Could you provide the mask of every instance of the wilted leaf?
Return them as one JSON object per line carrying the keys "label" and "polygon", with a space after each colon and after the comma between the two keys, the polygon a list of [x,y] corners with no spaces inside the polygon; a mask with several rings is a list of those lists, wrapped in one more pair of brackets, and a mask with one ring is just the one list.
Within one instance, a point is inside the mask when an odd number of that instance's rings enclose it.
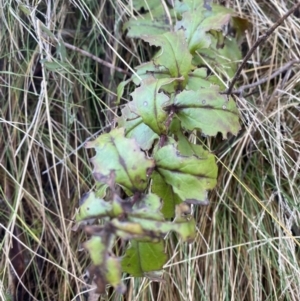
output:
{"label": "wilted leaf", "polygon": [[180,223],[170,222],[159,221],[151,219],[146,219],[129,216],[128,220],[133,224],[140,224],[145,234],[140,238],[143,239],[144,237],[155,238],[161,238],[169,232],[173,231],[180,235],[183,241],[190,241],[194,239],[195,233],[195,222],[192,218],[188,220],[180,220]]}
{"label": "wilted leaf", "polygon": [[148,242],[141,242],[134,240],[130,242],[130,247],[126,251],[125,255],[122,261],[122,270],[130,274],[135,277],[140,277],[144,276],[144,273],[160,270],[162,269],[167,260],[167,257],[164,251],[164,246],[163,242],[154,243]]}
{"label": "wilted leaf", "polygon": [[92,261],[92,265],[90,269],[91,278],[94,279],[97,286],[97,293],[105,293],[105,288],[107,284],[111,285],[121,293],[125,293],[125,287],[122,283],[121,278],[121,268],[120,259],[115,257],[111,253],[111,249],[113,245],[114,240],[113,236],[106,237],[106,239],[101,236],[93,236],[90,240],[84,243],[84,247],[88,250]]}
{"label": "wilted leaf", "polygon": [[[135,113],[129,109],[134,107],[131,101],[130,106],[126,105],[122,110],[122,116],[118,118],[118,126],[125,128],[125,134],[127,138],[134,138],[140,147],[140,148],[144,150],[148,150],[152,147],[154,140],[160,137],[154,132],[143,122],[142,117]],[[136,111],[136,109],[133,110]]]}
{"label": "wilted leaf", "polygon": [[107,282],[111,285],[116,289],[118,293],[123,294],[126,290],[126,288],[121,279],[122,274],[121,271],[121,260],[118,258],[110,256],[108,256],[106,263],[106,271],[105,275]]}
{"label": "wilted leaf", "polygon": [[197,91],[184,91],[175,97],[174,104],[176,108],[176,115],[181,122],[182,126],[189,130],[200,129],[204,135],[215,136],[218,132],[222,133],[224,138],[226,138],[228,133],[237,134],[240,129],[239,120],[239,113],[235,103],[231,97],[228,102],[225,96],[221,95],[214,89],[200,89]]}
{"label": "wilted leaf", "polygon": [[175,79],[166,78],[157,80],[154,78],[148,78],[143,81],[141,86],[135,89],[135,90],[131,95],[133,99],[132,103],[130,105],[131,110],[135,110],[134,114],[135,113],[142,117],[144,123],[150,127],[155,133],[160,134],[166,134],[166,127],[165,122],[168,116],[166,112],[162,107],[168,102],[169,98],[167,95],[162,92],[158,92],[161,86],[171,83]]}
{"label": "wilted leaf", "polygon": [[132,215],[128,214],[128,221],[120,221],[116,219],[111,220],[110,224],[114,229],[116,235],[126,240],[131,239],[135,239],[141,241],[152,242],[156,242],[163,238],[167,234],[172,231],[173,231],[180,235],[183,241],[189,241],[193,240],[195,233],[195,223],[193,219],[180,220],[180,223],[171,222],[160,220],[155,219],[157,218],[144,218],[136,217],[133,213]]}
{"label": "wilted leaf", "polygon": [[102,265],[105,261],[106,251],[107,253],[107,248],[104,242],[103,243],[103,238],[99,236],[93,236],[91,239],[84,243],[84,248],[88,250],[92,261],[94,265],[98,266]]}
{"label": "wilted leaf", "polygon": [[124,128],[112,130],[109,134],[104,134],[100,136],[95,140],[86,144],[86,148],[95,148],[96,152],[96,156],[91,159],[95,169],[93,171],[97,178],[101,178],[101,176],[108,176],[111,172],[115,172],[115,182],[130,191],[143,191],[146,187],[148,183],[147,174],[148,169],[153,168],[154,164],[153,160],[146,158],[144,153],[140,149],[138,143],[133,139],[124,138]]}
{"label": "wilted leaf", "polygon": [[207,190],[214,188],[216,184],[217,170],[217,165],[216,167],[214,156],[208,155],[203,158],[199,158],[196,156],[189,156],[189,157],[181,155],[171,144],[160,149],[153,155],[156,162],[156,170],[168,185],[172,186],[173,190],[181,199],[183,201],[195,202],[200,204],[207,201]]}

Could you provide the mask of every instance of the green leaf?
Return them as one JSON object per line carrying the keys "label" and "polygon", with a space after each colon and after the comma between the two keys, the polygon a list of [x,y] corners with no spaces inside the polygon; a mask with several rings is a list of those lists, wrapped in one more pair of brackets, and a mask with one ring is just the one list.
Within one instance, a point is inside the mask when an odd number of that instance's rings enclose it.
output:
{"label": "green leaf", "polygon": [[199,158],[207,158],[210,156],[214,156],[207,151],[200,145],[194,144],[189,141],[182,132],[183,131],[180,131],[176,133],[178,141],[178,147],[177,147],[180,153],[185,156],[192,156],[194,155],[198,157]]}
{"label": "green leaf", "polygon": [[167,184],[164,180],[164,179],[159,173],[155,172],[153,172],[152,177],[152,184],[151,188],[153,193],[157,194],[163,201],[163,205],[161,211],[163,214],[165,218],[170,218],[174,217],[175,213],[175,206],[183,201],[181,201],[181,200],[176,193],[174,193],[172,186]]}
{"label": "green leaf", "polygon": [[[201,49],[197,51],[200,55],[194,57],[193,64],[198,65],[209,64],[212,69],[218,74],[223,74],[229,79],[233,77],[237,69],[237,64],[242,58],[241,52],[237,44],[235,39],[231,39],[225,38],[224,43],[224,47],[217,49],[217,43],[218,43],[217,39],[212,36],[211,38],[213,42],[212,43],[209,49]],[[202,57],[205,58],[203,61]]]}
{"label": "green leaf", "polygon": [[126,288],[121,279],[122,274],[121,269],[121,264],[120,259],[112,256],[108,256],[107,258],[106,265],[106,281],[116,289],[118,293],[123,294],[126,290]]}
{"label": "green leaf", "polygon": [[101,182],[96,182],[95,192],[95,196],[98,198],[103,199],[106,195],[106,193],[108,186],[107,184],[99,183]]}
{"label": "green leaf", "polygon": [[149,61],[151,62],[144,63],[136,67],[135,66],[136,73],[137,73],[139,77],[133,75],[133,81],[137,86],[140,85],[143,80],[155,77],[157,79],[165,78],[169,78],[170,76],[168,70],[163,66],[158,66],[153,63],[153,61]]}
{"label": "green leaf", "polygon": [[149,218],[137,217],[134,213],[132,214],[128,213],[128,221],[120,221],[117,219],[112,219],[110,223],[114,230],[116,235],[126,240],[133,239],[146,242],[156,242],[163,238],[167,234],[172,231],[174,231],[182,237],[183,241],[190,241],[194,239],[195,235],[195,223],[194,219],[182,217],[178,218],[178,222],[169,222],[157,219],[154,215]]}
{"label": "green leaf", "polygon": [[155,36],[145,35],[141,38],[151,44],[149,45],[153,45],[161,47],[160,51],[156,55],[153,59],[155,65],[163,66],[168,69],[170,77],[175,78],[179,78],[184,77],[185,81],[179,81],[178,84],[180,88],[184,88],[186,83],[188,74],[192,68],[192,56],[189,51],[186,39],[183,30],[173,32],[168,32],[164,34]]}
{"label": "green leaf", "polygon": [[207,69],[205,68],[199,68],[189,73],[188,81],[187,83],[186,90],[191,90],[196,91],[200,89],[201,88],[215,88],[217,91],[218,87],[219,86],[213,86],[213,83],[208,80],[207,77]]}
{"label": "green leaf", "polygon": [[197,91],[184,91],[176,96],[174,102],[176,109],[176,115],[181,122],[183,127],[189,130],[200,129],[204,135],[215,136],[218,132],[222,133],[223,137],[226,138],[228,133],[237,134],[240,129],[239,120],[239,113],[235,103],[231,97],[228,102],[225,96],[221,95],[215,89],[200,89]]}
{"label": "green leaf", "polygon": [[[236,71],[237,63],[241,58],[241,54],[236,40],[240,41],[245,31],[248,27],[248,22],[245,20],[236,16],[236,12],[221,5],[211,4],[211,10],[207,9],[207,3],[202,0],[189,0],[184,2],[176,1],[175,5],[175,9],[179,17],[179,21],[175,24],[175,29],[184,29],[185,35],[188,41],[189,49],[192,53],[199,52],[205,59],[205,61],[198,55],[194,57],[193,64],[200,65],[208,63],[215,72],[224,74],[229,78],[233,77]],[[235,38],[232,37],[229,39],[225,37],[235,31]],[[227,29],[232,29],[232,32],[228,32]]]}
{"label": "green leaf", "polygon": [[126,253],[122,261],[122,270],[130,274],[135,277],[140,277],[144,276],[144,273],[160,270],[162,269],[167,260],[167,257],[164,251],[164,246],[163,242],[154,243],[148,242],[141,242],[134,240],[130,242],[130,247],[126,251]]}
{"label": "green leaf", "polygon": [[167,129],[165,123],[168,116],[166,112],[163,108],[165,104],[169,101],[169,97],[166,94],[158,92],[161,86],[171,83],[175,79],[166,78],[157,80],[154,78],[144,79],[141,86],[135,89],[135,90],[131,95],[133,99],[131,105],[131,109],[142,118],[143,122],[151,128],[155,133],[160,134],[166,134]]}
{"label": "green leaf", "polygon": [[104,242],[103,243],[103,238],[99,236],[93,236],[91,239],[84,243],[84,248],[88,250],[92,261],[94,265],[102,265],[105,261],[105,255],[107,251],[107,249]]}
{"label": "green leaf", "polygon": [[115,173],[115,182],[131,192],[140,191],[144,191],[148,184],[147,173],[148,170],[153,168],[154,164],[153,160],[146,158],[144,153],[140,149],[138,143],[133,139],[124,138],[124,128],[112,130],[110,133],[101,135],[95,140],[91,142],[90,141],[86,143],[86,148],[95,148],[96,152],[96,156],[90,159],[94,166],[93,172],[96,179],[101,179],[101,177],[106,177],[113,172]]}
{"label": "green leaf", "polygon": [[171,144],[160,149],[153,155],[156,162],[156,170],[168,185],[172,186],[174,192],[179,196],[181,200],[200,204],[207,201],[207,190],[214,188],[216,184],[217,172],[217,165],[216,167],[214,156],[209,154],[204,157],[191,156],[189,157],[181,155],[177,149]]}
{"label": "green leaf", "polygon": [[108,216],[112,210],[112,205],[102,199],[96,197],[94,192],[90,192],[90,193],[84,195],[79,202],[81,206],[80,207],[78,212],[76,216],[76,222],[92,218],[98,218],[106,216]]}
{"label": "green leaf", "polygon": [[187,219],[183,217],[178,218],[178,222],[167,222],[154,220],[150,219],[146,219],[129,216],[128,220],[130,221],[133,226],[137,224],[141,226],[144,232],[140,239],[146,239],[148,240],[158,238],[163,238],[168,232],[174,231],[181,236],[183,241],[192,241],[195,236],[195,222],[193,218]]}
{"label": "green leaf", "polygon": [[103,199],[97,198],[95,192],[91,192],[84,195],[79,202],[80,206],[79,210],[76,216],[76,223],[85,220],[89,220],[94,218],[109,217],[114,218],[112,217],[117,217],[124,213],[126,206],[126,202],[125,202],[115,194],[111,202],[104,201]]}
{"label": "green leaf", "polygon": [[161,203],[160,199],[157,195],[150,193],[149,194],[143,195],[142,199],[141,199],[135,204],[133,208],[133,212],[128,215],[132,216],[147,219],[157,220],[161,221],[164,220],[164,216],[162,214],[160,210],[161,208]]}
{"label": "green leaf", "polygon": [[126,106],[122,110],[122,116],[118,118],[118,126],[125,128],[125,134],[127,138],[134,138],[142,150],[149,150],[152,146],[155,140],[160,137],[146,125],[143,121],[142,117],[131,111],[137,111],[132,102]]}
{"label": "green leaf", "polygon": [[[164,79],[171,78],[170,72],[167,68],[163,66],[155,65],[153,61],[140,65],[135,68],[139,77],[139,79],[137,76],[133,75],[133,81],[136,85],[140,85],[143,80],[154,79],[152,78],[159,79]],[[184,77],[182,77],[177,79],[177,78],[173,79],[173,81],[168,84],[161,86],[161,90],[169,94],[174,93],[177,89],[180,84],[180,83],[184,81]]]}
{"label": "green leaf", "polygon": [[117,99],[116,104],[120,104],[121,97],[123,96],[125,86],[129,83],[130,83],[132,79],[131,78],[125,81],[123,81],[118,85],[117,90]]}

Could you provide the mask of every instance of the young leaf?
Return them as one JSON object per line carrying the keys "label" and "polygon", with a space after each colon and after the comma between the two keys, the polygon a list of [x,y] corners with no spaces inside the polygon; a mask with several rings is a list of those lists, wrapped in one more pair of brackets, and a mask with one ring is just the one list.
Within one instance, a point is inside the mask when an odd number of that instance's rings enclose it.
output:
{"label": "young leaf", "polygon": [[237,134],[240,129],[239,120],[239,112],[232,98],[227,101],[226,97],[219,94],[215,89],[200,89],[197,91],[184,91],[176,96],[173,104],[176,108],[176,115],[181,122],[183,127],[189,130],[200,129],[204,135],[214,136],[220,131],[225,139],[228,133]]}
{"label": "young leaf", "polygon": [[126,251],[125,255],[122,261],[122,270],[130,274],[135,277],[140,277],[144,276],[144,273],[160,270],[162,269],[167,260],[167,257],[164,251],[164,245],[162,241],[157,243],[145,242],[141,242],[134,240],[132,240],[129,247]]}
{"label": "young leaf", "polygon": [[161,86],[171,83],[175,79],[166,78],[157,80],[154,78],[148,78],[143,81],[141,86],[135,89],[135,90],[131,95],[133,99],[132,103],[130,104],[132,111],[134,107],[134,109],[136,114],[142,117],[144,123],[150,127],[155,133],[160,134],[166,134],[166,127],[165,122],[168,116],[167,111],[163,110],[163,106],[168,102],[169,98],[166,94],[162,93],[158,93]]}
{"label": "young leaf", "polygon": [[138,191],[143,191],[146,187],[148,183],[147,174],[148,169],[153,168],[154,164],[153,160],[146,158],[144,153],[140,149],[138,143],[133,139],[124,138],[124,128],[112,130],[110,133],[101,135],[95,140],[91,142],[90,141],[86,143],[86,148],[95,148],[96,152],[96,156],[91,159],[95,169],[93,171],[95,177],[99,179],[102,177],[108,176],[111,172],[115,172],[115,182],[131,192]]}
{"label": "young leaf", "polygon": [[171,144],[160,149],[153,155],[156,162],[156,170],[168,185],[172,186],[174,192],[180,197],[182,201],[187,201],[195,203],[200,203],[206,202],[208,189],[212,189],[216,185],[217,169],[213,155],[209,155],[204,158],[199,158],[195,156],[186,157],[180,154]]}
{"label": "young leaf", "polygon": [[183,29],[175,32],[169,32],[159,35],[154,36],[146,35],[142,36],[142,39],[150,43],[150,45],[153,45],[161,47],[161,49],[156,55],[153,59],[155,65],[165,66],[169,71],[170,77],[175,78],[179,78],[184,77],[185,81],[183,82],[179,82],[180,87],[183,89],[186,83],[188,74],[192,68],[192,56],[189,51],[185,35]]}
{"label": "young leaf", "polygon": [[133,112],[132,112],[130,108],[134,111],[136,111],[132,102],[126,105],[122,110],[122,116],[118,118],[118,126],[125,128],[125,134],[127,138],[134,138],[142,150],[149,150],[152,146],[154,141],[160,137],[156,133],[152,131],[152,129],[145,124],[140,116]]}

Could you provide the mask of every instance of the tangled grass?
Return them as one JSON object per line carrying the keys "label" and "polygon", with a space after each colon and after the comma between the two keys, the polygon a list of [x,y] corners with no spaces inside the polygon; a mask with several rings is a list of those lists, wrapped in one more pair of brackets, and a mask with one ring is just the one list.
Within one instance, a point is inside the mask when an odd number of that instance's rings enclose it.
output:
{"label": "tangled grass", "polygon": [[[115,104],[117,84],[133,72],[133,67],[150,58],[152,51],[139,41],[128,40],[121,32],[122,22],[133,12],[127,11],[122,0],[88,1],[42,0],[38,2],[2,0],[0,4],[0,121],[0,208],[1,261],[0,268],[0,300],[96,300],[98,296],[91,293],[86,298],[82,291],[92,288],[86,284],[85,269],[89,264],[87,255],[80,251],[80,243],[86,239],[82,233],[72,231],[73,221],[80,195],[92,188],[94,184],[88,159],[93,155],[83,148],[85,141],[114,126],[114,118],[120,110]],[[109,294],[100,300],[254,300],[299,300],[300,292],[299,240],[300,232],[299,200],[300,124],[299,83],[300,73],[299,62],[300,12],[297,11],[275,30],[272,36],[256,50],[249,61],[235,88],[267,78],[264,83],[249,88],[236,98],[241,114],[243,126],[239,136],[223,140],[219,137],[205,140],[207,147],[216,155],[219,166],[218,187],[210,195],[211,205],[195,209],[198,225],[196,241],[190,245],[170,240],[166,250],[171,258],[165,268],[164,282],[160,284],[146,279],[125,278],[128,289],[125,296],[120,296],[109,290]],[[219,2],[234,9],[252,23],[241,46],[244,52],[295,3],[290,0],[250,0],[246,1],[231,0]],[[275,77],[274,73],[291,61],[296,62]]]}

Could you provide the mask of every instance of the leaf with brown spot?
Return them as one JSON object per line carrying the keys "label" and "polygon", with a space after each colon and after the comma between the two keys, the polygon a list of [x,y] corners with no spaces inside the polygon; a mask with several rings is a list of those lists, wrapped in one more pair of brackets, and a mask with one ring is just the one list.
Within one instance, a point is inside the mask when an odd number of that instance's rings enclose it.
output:
{"label": "leaf with brown spot", "polygon": [[160,134],[166,134],[166,127],[165,123],[168,116],[167,112],[162,107],[169,101],[169,97],[165,94],[163,92],[159,92],[160,87],[168,84],[174,81],[175,79],[168,78],[160,79],[148,78],[143,80],[141,86],[135,89],[135,90],[131,95],[133,100],[130,104],[130,108],[138,115],[142,118],[143,122],[152,129],[155,133]]}
{"label": "leaf with brown spot", "polygon": [[96,156],[90,159],[94,166],[93,172],[99,176],[97,178],[102,178],[99,175],[107,176],[114,172],[115,174],[115,182],[126,189],[132,192],[138,191],[142,191],[148,186],[147,171],[154,167],[154,160],[146,158],[145,154],[141,151],[139,146],[134,139],[129,139],[124,137],[124,128],[112,130],[110,133],[101,135],[95,140],[86,144],[86,148],[95,148],[96,152]]}

